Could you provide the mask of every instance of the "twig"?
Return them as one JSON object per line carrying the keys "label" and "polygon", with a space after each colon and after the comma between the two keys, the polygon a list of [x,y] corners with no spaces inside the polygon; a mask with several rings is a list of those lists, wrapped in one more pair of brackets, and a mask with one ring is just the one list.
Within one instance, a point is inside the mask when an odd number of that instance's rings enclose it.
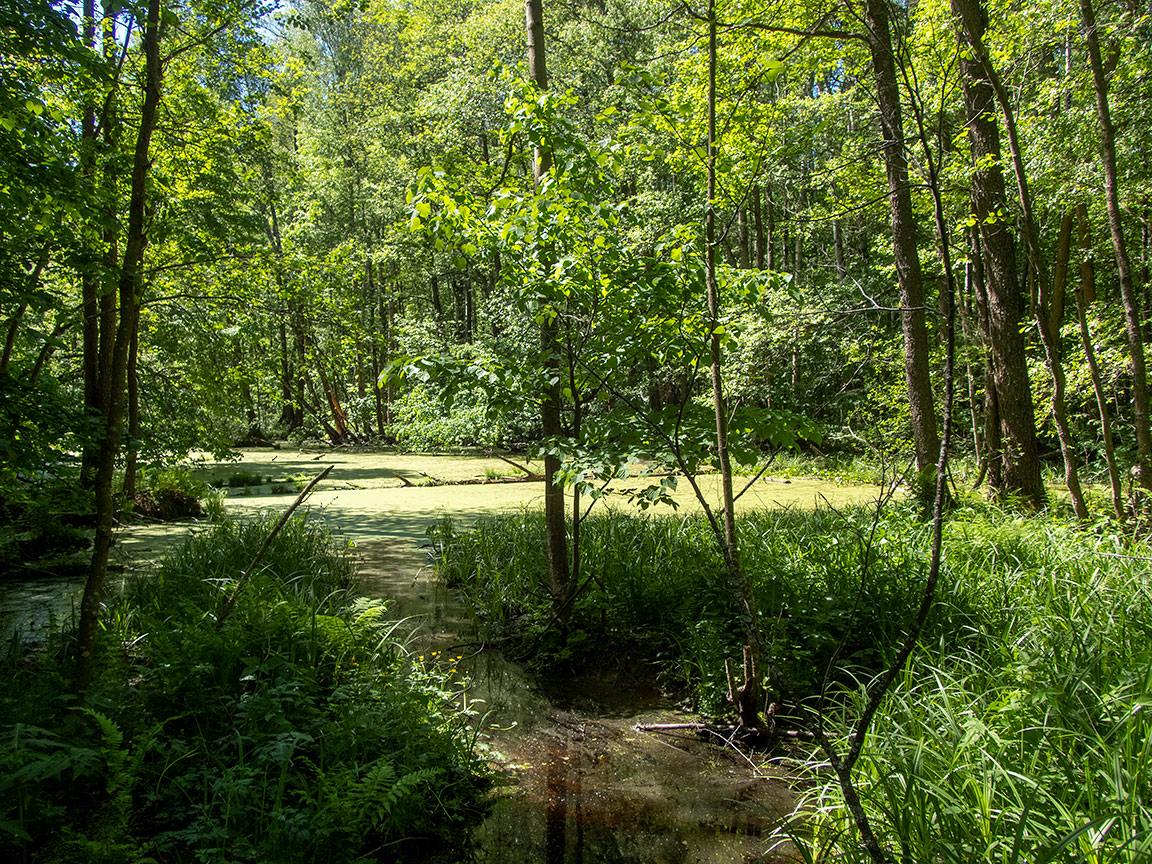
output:
{"label": "twig", "polygon": [[534,472],[522,465],[495,452],[491,452],[489,455],[502,461],[522,472],[530,478],[536,480],[544,479],[543,475]]}
{"label": "twig", "polygon": [[292,514],[309,495],[317,484],[328,476],[335,465],[329,465],[307,485],[290,507],[284,512],[264,541],[250,564],[238,579],[222,607],[217,619],[215,630],[219,632],[232,611],[238,598],[240,592],[252,573],[262,560],[271,543],[285,525]]}

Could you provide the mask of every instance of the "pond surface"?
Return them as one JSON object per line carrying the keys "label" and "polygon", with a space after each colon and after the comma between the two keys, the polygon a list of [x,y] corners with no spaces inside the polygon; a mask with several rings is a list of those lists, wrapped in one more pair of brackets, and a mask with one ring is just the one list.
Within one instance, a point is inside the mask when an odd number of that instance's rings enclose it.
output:
{"label": "pond surface", "polygon": [[367,594],[395,598],[395,610],[417,621],[416,650],[450,657],[470,681],[469,698],[482,715],[482,738],[505,781],[490,815],[452,855],[439,854],[428,860],[441,864],[464,861],[486,864],[541,864],[686,862],[784,861],[768,854],[771,832],[794,812],[797,796],[786,773],[772,766],[765,758],[711,745],[686,732],[640,732],[636,726],[690,721],[653,686],[649,676],[622,669],[590,676],[547,679],[532,675],[494,650],[477,650],[467,614],[452,592],[437,582],[425,556],[387,540],[365,540],[359,547],[364,563],[360,588]]}
{"label": "pond surface", "polygon": [[[770,850],[772,831],[793,813],[797,797],[789,776],[769,759],[701,741],[691,733],[638,731],[640,725],[693,721],[656,690],[645,670],[623,668],[580,678],[545,679],[529,673],[494,650],[479,650],[466,611],[454,593],[436,581],[427,548],[426,528],[448,515],[466,528],[482,515],[542,506],[542,482],[482,482],[499,476],[522,477],[522,472],[496,458],[257,449],[244,451],[240,462],[201,462],[196,472],[221,487],[239,472],[260,476],[259,486],[229,488],[226,509],[239,515],[287,508],[304,484],[331,463],[334,471],[311,495],[306,507],[356,548],[361,560],[360,589],[365,595],[392,598],[394,614],[413,621],[415,650],[452,656],[471,683],[468,697],[482,713],[482,739],[506,782],[487,820],[452,852],[429,861],[486,864],[628,864],[789,860]],[[78,578],[32,581],[0,591],[0,622],[7,632],[15,624],[29,633],[73,612],[83,585]],[[739,507],[840,505],[875,497],[873,487],[840,487],[817,481],[761,482],[740,499]],[[125,527],[118,537],[114,562],[121,572],[138,571],[204,524]],[[697,508],[685,483],[676,494],[683,511]],[[718,477],[704,477],[703,486],[718,498]]]}

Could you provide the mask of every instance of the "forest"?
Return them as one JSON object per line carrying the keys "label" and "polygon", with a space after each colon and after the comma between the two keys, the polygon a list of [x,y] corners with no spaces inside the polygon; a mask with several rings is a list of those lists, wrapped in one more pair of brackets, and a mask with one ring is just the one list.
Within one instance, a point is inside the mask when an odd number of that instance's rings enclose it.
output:
{"label": "forest", "polygon": [[[34,639],[5,622],[0,720],[0,849],[8,861],[502,861],[471,840],[509,780],[500,737],[472,696],[464,656],[409,634],[396,599],[359,590],[358,570],[376,547],[340,533],[332,489],[354,493],[384,476],[428,505],[413,520],[435,559],[435,583],[468,613],[470,638],[544,679],[610,678],[623,688],[655,686],[676,709],[647,731],[685,730],[739,753],[758,781],[786,783],[796,801],[735,860],[827,862],[1146,862],[1152,859],[1152,429],[1145,350],[1152,321],[1152,5],[1135,0],[565,0],[0,0],[0,598],[44,578],[77,586],[71,606]],[[116,558],[132,525],[173,523],[188,537],[140,568]],[[535,861],[586,861],[551,821]],[[813,481],[805,502],[759,507],[754,489]],[[528,488],[520,507],[471,504],[469,488]],[[603,861],[674,860],[616,850]]]}

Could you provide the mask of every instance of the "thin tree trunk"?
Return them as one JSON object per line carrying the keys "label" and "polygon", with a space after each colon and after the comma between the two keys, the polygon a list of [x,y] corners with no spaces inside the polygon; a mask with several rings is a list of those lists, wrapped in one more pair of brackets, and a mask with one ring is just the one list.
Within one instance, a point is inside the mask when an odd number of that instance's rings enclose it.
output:
{"label": "thin tree trunk", "polygon": [[104,430],[100,446],[95,485],[96,525],[92,559],[82,599],[77,634],[77,655],[73,690],[79,695],[85,692],[91,680],[95,656],[95,642],[112,538],[115,510],[113,482],[124,417],[125,388],[129,347],[139,319],[142,259],[147,240],[146,189],[151,162],[149,150],[159,105],[162,70],[159,49],[162,29],[160,0],[149,0],[142,44],[145,61],[145,93],[141,111],[133,161],[127,235],[119,282],[119,319],[110,365],[101,380],[100,401],[110,407],[104,415]]}
{"label": "thin tree trunk", "polygon": [[51,334],[45,341],[38,354],[35,362],[27,378],[27,384],[29,388],[35,387],[39,377],[47,362],[57,347],[57,340],[69,326],[66,321],[58,317],[57,322]]}
{"label": "thin tree trunk", "polygon": [[379,327],[377,321],[377,291],[374,279],[374,266],[370,256],[366,261],[367,302],[369,313],[370,356],[376,427],[378,435],[383,437],[385,433],[385,427],[383,397],[383,391],[379,381],[381,370],[380,341]]}
{"label": "thin tree trunk", "polygon": [[140,432],[139,403],[139,386],[137,370],[139,342],[138,328],[132,334],[127,367],[127,405],[128,439],[125,457],[125,471],[122,489],[123,500],[130,502],[134,499],[136,490],[137,460],[138,443]]}
{"label": "thin tree trunk", "polygon": [[741,269],[749,269],[750,265],[749,246],[749,230],[747,209],[741,207],[738,211],[738,264]]}
{"label": "thin tree trunk", "polygon": [[[99,333],[99,302],[101,275],[90,263],[81,273],[81,301],[84,402],[86,411],[95,417],[98,411]],[[90,100],[86,100],[81,121],[81,137],[89,152],[82,165],[82,172],[89,183],[93,182],[96,170],[95,160],[97,135],[95,108]],[[82,445],[81,486],[90,489],[95,481],[98,448],[95,441],[85,440]],[[91,51],[95,51],[95,0],[84,0],[82,34],[84,44]]]}
{"label": "thin tree trunk", "polygon": [[965,298],[958,302],[957,310],[960,314],[961,330],[966,346],[969,346],[968,356],[965,365],[973,450],[977,457],[976,475],[982,479],[985,469],[985,464],[980,422],[977,407],[977,391],[971,356],[971,346],[982,345],[976,337],[971,323],[970,316],[973,309],[968,309],[966,298],[973,298],[975,293],[973,265],[970,261],[965,264]]}
{"label": "thin tree trunk", "polygon": [[847,268],[846,264],[842,225],[840,219],[834,219],[832,223],[834,251],[834,259],[837,276],[838,281],[843,281],[847,276]]}
{"label": "thin tree trunk", "polygon": [[1081,0],[1081,9],[1093,80],[1101,138],[1102,163],[1109,227],[1122,295],[1132,374],[1133,414],[1137,442],[1139,482],[1144,489],[1152,490],[1152,432],[1149,425],[1150,418],[1145,360],[1139,304],[1125,241],[1119,197],[1119,183],[1116,158],[1115,131],[1110,115],[1108,88],[1100,50],[1096,19],[1091,0]]}
{"label": "thin tree trunk", "polygon": [[1087,307],[1095,295],[1094,285],[1095,281],[1091,239],[1086,206],[1082,203],[1077,206],[1080,244],[1083,255],[1080,286],[1076,293],[1078,319],[1082,343],[1092,382],[1101,424],[1101,434],[1109,476],[1113,508],[1118,520],[1123,522],[1125,518],[1125,508],[1120,474],[1116,458],[1106,393],[1103,384],[1087,319]]}
{"label": "thin tree trunk", "polygon": [[776,268],[777,260],[774,253],[775,241],[775,211],[771,185],[765,184],[765,200],[766,232],[764,237],[765,269],[773,272]]}
{"label": "thin tree trunk", "polygon": [[[564,488],[556,479],[561,466],[560,458],[550,451],[545,454],[545,507],[546,543],[551,591],[554,607],[559,612],[567,608],[568,595],[571,589],[571,574],[569,569]],[[541,403],[542,432],[546,442],[557,439],[561,432],[560,350],[558,324],[554,317],[545,316],[546,320],[540,327],[540,340],[546,384]],[[525,0],[525,15],[529,73],[540,90],[548,90],[548,81],[541,0]],[[535,181],[538,187],[551,167],[552,154],[549,149],[540,146],[534,153],[533,165]],[[546,275],[552,267],[546,252],[539,264]]]}
{"label": "thin tree trunk", "polygon": [[716,118],[717,18],[715,0],[709,0],[708,13],[709,30],[707,196],[705,213],[706,283],[710,331],[710,365],[716,432],[717,457],[721,476],[723,537],[719,538],[729,579],[741,603],[745,631],[751,657],[746,666],[745,681],[737,702],[737,692],[730,692],[742,725],[760,726],[759,711],[763,702],[758,670],[764,661],[764,650],[755,598],[751,584],[742,568],[735,518],[733,481],[728,442],[728,421],[722,381],[723,363],[722,348],[719,330],[721,322],[716,267],[716,160],[719,145]]}
{"label": "thin tree trunk", "polygon": [[22,303],[13,313],[9,323],[4,345],[2,357],[0,357],[0,375],[7,374],[20,325],[28,307],[28,303]]}
{"label": "thin tree trunk", "polygon": [[757,270],[762,270],[766,269],[765,238],[762,209],[760,183],[755,183],[752,189],[752,211],[754,234],[754,265]]}
{"label": "thin tree trunk", "polygon": [[984,446],[982,457],[984,468],[973,487],[978,489],[983,476],[987,477],[989,488],[994,494],[1003,490],[1003,448],[1000,417],[991,350],[991,328],[987,287],[984,278],[984,272],[979,231],[974,226],[968,234],[976,310],[983,347],[984,433]]}

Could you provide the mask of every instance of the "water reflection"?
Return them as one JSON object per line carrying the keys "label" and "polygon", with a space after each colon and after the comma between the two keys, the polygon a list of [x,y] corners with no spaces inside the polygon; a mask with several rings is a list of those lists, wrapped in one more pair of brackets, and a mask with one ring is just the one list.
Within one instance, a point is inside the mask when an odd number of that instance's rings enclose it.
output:
{"label": "water reflection", "polygon": [[425,557],[414,548],[385,541],[368,541],[358,546],[365,563],[360,590],[392,598],[397,613],[412,616],[419,652],[450,649],[462,673],[471,680],[469,696],[485,714],[483,737],[507,783],[487,819],[453,853],[436,855],[437,864],[468,861],[472,864],[634,864],[763,860],[770,832],[793,811],[795,800],[788,783],[766,771],[757,777],[742,756],[720,751],[690,735],[654,735],[638,731],[635,726],[683,719],[644,675],[630,676],[630,669],[590,676],[533,676],[492,649],[477,650],[469,619],[453,591],[437,583]]}

